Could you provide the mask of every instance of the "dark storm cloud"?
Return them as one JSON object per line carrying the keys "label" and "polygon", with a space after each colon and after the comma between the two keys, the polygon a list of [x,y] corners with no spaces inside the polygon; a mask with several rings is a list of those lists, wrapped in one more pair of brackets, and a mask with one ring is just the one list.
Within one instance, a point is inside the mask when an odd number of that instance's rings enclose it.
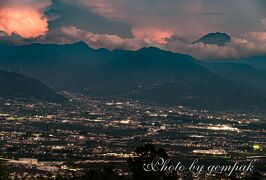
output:
{"label": "dark storm cloud", "polygon": [[73,1],[69,2],[65,0],[53,0],[53,5],[47,13],[48,14],[56,14],[61,17],[55,20],[48,25],[52,28],[57,28],[63,26],[75,26],[82,29],[96,33],[105,34],[114,34],[118,35],[122,37],[130,37],[131,35],[131,25],[127,23],[123,22],[115,22],[102,16],[100,16],[94,13],[89,9],[85,7],[80,4]]}
{"label": "dark storm cloud", "polygon": [[260,23],[261,18],[265,17],[265,1],[259,0],[189,0],[191,1],[183,0],[163,0],[165,1],[157,0],[111,0],[78,0],[82,5],[87,7],[92,12],[98,15],[114,21],[129,23],[136,32],[139,29],[159,29],[161,30],[166,29],[176,34],[191,36],[198,36],[213,31],[223,31],[232,34],[240,34],[249,31],[257,31],[261,28]]}

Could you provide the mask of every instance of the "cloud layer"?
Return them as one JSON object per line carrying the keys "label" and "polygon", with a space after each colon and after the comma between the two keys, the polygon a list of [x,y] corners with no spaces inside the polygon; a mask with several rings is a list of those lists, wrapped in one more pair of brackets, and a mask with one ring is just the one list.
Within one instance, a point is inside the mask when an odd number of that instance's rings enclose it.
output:
{"label": "cloud layer", "polygon": [[145,46],[145,42],[136,39],[122,38],[116,35],[102,34],[97,34],[80,29],[74,26],[63,26],[65,27],[58,28],[53,30],[48,33],[46,39],[42,40],[42,41],[51,43],[55,43],[66,44],[73,43],[79,41],[83,41],[87,43],[90,47],[95,48],[106,48],[111,50],[116,49],[130,49],[135,50],[141,47]]}
{"label": "cloud layer", "polygon": [[266,18],[262,18],[264,19],[261,19],[262,26],[266,29]]}
{"label": "cloud layer", "polygon": [[[87,43],[90,47],[97,48],[106,48],[111,50],[116,49],[123,49],[136,50],[143,47],[152,46],[158,47],[166,50],[170,50],[174,52],[189,54],[198,59],[237,59],[243,57],[253,56],[258,55],[266,55],[266,32],[251,32],[242,36],[241,38],[237,37],[232,37],[232,41],[224,46],[211,45],[202,43],[192,44],[190,40],[182,38],[179,38],[175,35],[162,32],[154,32],[151,29],[151,36],[149,39],[143,38],[143,34],[137,35],[133,38],[123,38],[116,35],[101,34],[97,34],[80,29],[74,26],[66,26],[64,27],[58,28],[49,32],[46,38],[41,40],[41,42],[47,43],[57,43],[64,44],[73,43],[79,41],[83,41]],[[156,33],[160,33],[160,36],[156,35]],[[157,38],[152,37],[155,34]]]}
{"label": "cloud layer", "polygon": [[266,4],[264,0],[233,0],[235,1],[227,0],[222,1],[216,0],[211,1],[209,0],[189,0],[191,1],[183,0],[174,1],[148,0],[111,0],[77,0],[81,5],[86,7],[91,11],[112,21],[118,21],[127,23],[132,26],[133,36],[136,29],[151,29],[159,31],[164,31],[165,29],[173,34],[180,36],[186,36],[194,39],[206,33],[219,31],[224,32],[228,32],[234,35],[250,31],[258,31],[258,27],[260,24],[260,17],[266,17],[265,7]]}

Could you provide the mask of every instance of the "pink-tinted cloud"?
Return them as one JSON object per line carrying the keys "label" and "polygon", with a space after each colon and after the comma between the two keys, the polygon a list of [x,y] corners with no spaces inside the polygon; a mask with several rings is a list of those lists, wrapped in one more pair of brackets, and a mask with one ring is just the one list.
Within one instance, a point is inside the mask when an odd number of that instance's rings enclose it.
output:
{"label": "pink-tinted cloud", "polygon": [[165,44],[167,43],[167,39],[171,38],[174,34],[173,32],[165,30],[155,29],[150,29],[144,28],[146,29],[133,29],[132,32],[134,37],[138,40],[142,40],[150,44]]}
{"label": "pink-tinted cloud", "polygon": [[18,0],[20,1],[16,0],[3,0],[1,1],[0,2],[0,7],[19,7],[23,6],[26,7],[30,7],[34,9],[39,9],[37,10],[43,11],[44,9],[52,4],[51,0]]}
{"label": "pink-tinted cloud", "polygon": [[[195,0],[189,1],[185,0],[181,0],[173,3],[171,1],[167,1],[163,2],[158,0],[149,0],[145,1],[141,0],[115,0],[111,1],[107,0],[78,0],[82,5],[88,7],[90,11],[91,11],[98,15],[102,16],[113,21],[118,21],[132,25],[132,33],[137,37],[135,38],[141,37],[148,40],[153,36],[152,39],[164,43],[160,36],[162,31],[166,31],[164,33],[170,34],[174,34],[192,36],[199,35],[203,33],[207,33],[211,29],[216,29],[211,27],[209,25],[194,18],[195,14],[200,13],[204,10],[201,2]],[[152,31],[156,32],[159,36],[157,38],[148,33]],[[162,27],[168,30],[161,30]],[[68,0],[70,3],[74,3],[72,1]],[[187,19],[184,22],[184,16]],[[144,32],[140,32],[141,29]]]}
{"label": "pink-tinted cloud", "polygon": [[0,5],[0,30],[5,32],[9,34],[15,33],[19,35],[24,38],[32,38],[44,35],[48,32],[48,21],[46,17],[44,16],[43,12],[46,7],[50,5],[50,0],[37,1],[29,0],[23,0],[19,1],[11,0],[9,1],[1,2]]}
{"label": "pink-tinted cloud", "polygon": [[266,29],[266,18],[262,18],[264,19],[261,19],[261,23],[264,28]]}
{"label": "pink-tinted cloud", "polygon": [[[145,46],[153,46],[161,48],[175,52],[189,54],[198,59],[215,59],[236,58],[240,57],[237,51],[234,47],[227,46],[223,47],[215,45],[206,45],[201,43],[195,44],[191,44],[191,42],[177,39],[173,41],[167,38],[174,38],[171,33],[166,33],[163,31],[159,31],[162,39],[154,39],[151,35],[149,39],[142,39],[143,35],[141,34],[140,36],[136,35],[135,36],[140,38],[122,38],[116,35],[101,34],[97,34],[80,29],[74,26],[66,26],[50,31],[47,35],[46,39],[43,40],[44,43],[51,43],[68,44],[80,41],[86,42],[90,47],[97,48],[106,48],[111,50],[116,49],[123,49],[136,50]],[[142,32],[148,32],[147,30]],[[148,31],[151,32],[155,31]],[[155,36],[158,37],[158,35]]]}
{"label": "pink-tinted cloud", "polygon": [[0,30],[7,32],[10,36],[12,33],[16,33],[21,36],[25,38],[30,38],[35,37],[46,34],[48,30],[48,24],[46,19],[42,17],[42,15],[37,11],[35,11],[30,8],[5,8],[0,10]]}
{"label": "pink-tinted cloud", "polygon": [[180,53],[188,54],[192,56],[197,59],[220,59],[237,58],[239,57],[238,53],[233,47],[227,46],[220,46],[207,44],[199,43],[193,44],[189,41],[187,40],[181,39],[177,39],[169,41],[166,45],[163,46],[164,49]]}
{"label": "pink-tinted cloud", "polygon": [[255,40],[257,42],[266,43],[266,32],[253,32],[249,33],[247,38],[253,40]]}
{"label": "pink-tinted cloud", "polygon": [[206,44],[199,43],[194,45],[193,46],[193,50],[191,54],[193,56],[198,59],[222,59],[235,58],[239,58],[239,54],[238,53],[233,47],[225,46],[221,46]]}
{"label": "pink-tinted cloud", "polygon": [[82,4],[88,7],[94,12],[105,17],[109,18],[118,19],[122,19],[127,18],[127,16],[125,12],[123,12],[123,9],[118,5],[120,4],[115,2],[116,0],[113,2],[108,1],[110,0],[79,0]]}
{"label": "pink-tinted cloud", "polygon": [[[88,32],[72,27],[67,27],[64,31],[63,36],[58,33],[57,37],[64,41],[77,39],[86,41],[89,45],[96,48],[105,47],[111,49],[119,48],[120,49],[136,49],[145,46],[154,46],[173,51],[189,54],[199,59],[216,59],[237,58],[249,56],[266,54],[265,32],[261,32],[261,26],[258,26],[258,17],[265,13],[259,10],[263,3],[248,1],[229,1],[189,0],[168,1],[154,0],[84,0],[79,0],[75,1],[69,0],[64,0],[76,4],[78,3],[88,8],[88,10],[111,21],[119,21],[130,25],[132,34],[132,38],[122,38],[116,35],[100,34]],[[191,42],[211,32],[216,32],[218,31],[232,34],[232,42],[224,46],[210,45],[199,43],[195,44],[191,44]],[[266,19],[260,21],[264,28],[266,24]],[[71,29],[71,33],[65,33]],[[247,36],[241,36],[246,32]],[[250,18],[242,18],[248,16]],[[87,38],[82,39],[82,36]]]}
{"label": "pink-tinted cloud", "polygon": [[136,50],[146,45],[145,44],[144,42],[136,39],[122,38],[116,35],[102,34],[97,34],[80,29],[74,26],[66,26],[53,30],[48,33],[47,37],[44,42],[57,43],[66,44],[73,43],[79,41],[83,41],[87,43],[90,47],[95,48],[106,48],[111,50],[116,49],[125,49]]}
{"label": "pink-tinted cloud", "polygon": [[176,52],[192,55],[195,59],[237,59],[245,57],[255,56],[266,55],[266,32],[251,32],[244,35],[240,38],[234,37],[231,38],[231,42],[223,46],[212,45],[200,43],[193,44],[189,41],[180,40],[178,39],[170,41],[162,47],[165,49],[170,50]]}
{"label": "pink-tinted cloud", "polygon": [[[123,38],[116,35],[102,34],[97,34],[80,29],[74,26],[67,26],[52,30],[47,34],[46,39],[39,40],[40,42],[47,43],[51,43],[68,44],[73,43],[79,41],[83,41],[87,43],[90,47],[97,48],[106,48],[111,50],[116,49],[123,49],[136,50],[143,47],[148,46],[153,46],[179,53],[182,53],[191,55],[197,59],[225,59],[232,58],[237,59],[243,57],[258,55],[266,55],[266,43],[260,40],[254,36],[254,33],[250,33],[242,38],[238,38],[232,37],[232,42],[228,43],[224,46],[210,45],[201,43],[193,44],[188,40],[180,38],[176,38],[172,33],[167,33],[159,31],[162,36],[157,35],[154,37],[160,37],[163,39],[157,39],[147,35],[150,39],[142,39],[143,35],[145,37],[147,36],[145,34],[135,35],[135,38]],[[147,31],[140,31],[143,32],[149,32]]]}
{"label": "pink-tinted cloud", "polygon": [[258,56],[262,55],[266,55],[266,41],[261,38],[264,38],[266,33],[262,32],[252,32],[250,33],[249,33],[240,38],[232,38],[232,42],[229,44],[227,45],[233,48],[238,52],[240,58],[241,57]]}
{"label": "pink-tinted cloud", "polygon": [[90,11],[111,21],[119,21],[130,25],[134,31],[134,29],[161,29],[161,27],[179,36],[187,36],[192,40],[204,34],[217,31],[229,33],[235,35],[253,31],[259,31],[257,18],[266,12],[261,12],[259,7],[266,4],[258,1],[254,2],[249,0],[237,1],[231,1],[227,0],[223,1],[197,0],[179,0],[177,1],[147,0],[80,0],[75,1],[69,0],[65,0],[71,3],[80,4],[84,7],[87,7]]}

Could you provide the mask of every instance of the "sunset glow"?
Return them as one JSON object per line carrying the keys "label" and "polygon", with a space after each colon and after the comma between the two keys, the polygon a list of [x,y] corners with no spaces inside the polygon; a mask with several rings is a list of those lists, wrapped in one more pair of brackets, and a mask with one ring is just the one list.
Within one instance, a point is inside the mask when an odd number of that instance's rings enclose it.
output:
{"label": "sunset glow", "polygon": [[161,44],[165,44],[167,43],[167,39],[171,38],[173,35],[173,33],[169,31],[165,31],[156,29],[136,29],[132,31],[132,32],[135,38],[140,40],[143,39],[148,42],[156,43]]}
{"label": "sunset glow", "polygon": [[48,28],[48,24],[47,19],[44,18],[41,13],[33,9],[25,7],[15,7],[13,8],[6,8],[0,9],[0,30],[5,32],[9,34],[10,36],[13,32],[19,35],[24,38],[32,38],[47,34]]}

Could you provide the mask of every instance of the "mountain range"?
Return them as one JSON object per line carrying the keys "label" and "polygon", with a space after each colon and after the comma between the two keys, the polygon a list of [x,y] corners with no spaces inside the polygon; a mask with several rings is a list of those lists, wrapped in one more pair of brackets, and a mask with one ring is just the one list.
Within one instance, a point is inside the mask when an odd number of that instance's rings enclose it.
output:
{"label": "mountain range", "polygon": [[265,70],[256,68],[246,63],[232,62],[215,62],[199,61],[188,55],[171,52],[152,47],[147,48],[143,48],[137,51],[121,50],[110,51],[106,49],[92,49],[82,42],[67,45],[45,44],[34,44],[19,46],[12,46],[0,45],[0,68],[6,71],[12,71],[37,80],[43,82],[54,89],[59,90],[68,90],[81,92],[93,96],[132,99],[172,105],[184,105],[196,108],[231,109],[250,109],[265,108],[266,104],[265,81]]}

